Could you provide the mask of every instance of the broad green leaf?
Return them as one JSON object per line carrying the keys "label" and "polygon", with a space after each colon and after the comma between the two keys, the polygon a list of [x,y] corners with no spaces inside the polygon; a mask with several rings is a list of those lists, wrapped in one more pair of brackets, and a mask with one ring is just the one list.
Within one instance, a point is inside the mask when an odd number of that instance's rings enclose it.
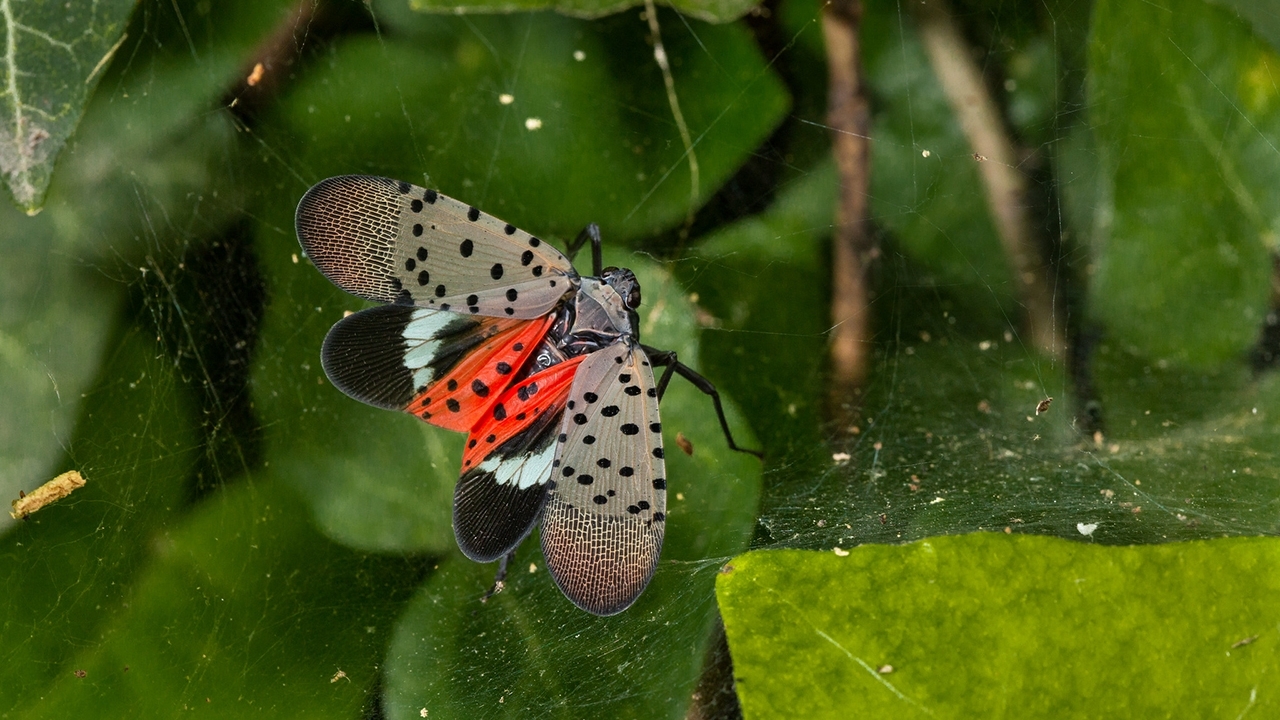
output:
{"label": "broad green leaf", "polygon": [[[419,11],[435,13],[510,13],[543,10],[553,10],[566,15],[584,18],[599,18],[626,10],[631,7],[644,6],[643,0],[498,0],[409,0],[411,8]],[[723,23],[734,20],[745,14],[756,4],[750,0],[665,0],[661,4],[670,7],[680,13],[706,22]]]}
{"label": "broad green leaf", "polygon": [[1193,0],[1164,0],[1151,3],[1099,2],[1094,11],[1089,60],[1091,113],[1105,174],[1094,245],[1096,271],[1091,278],[1092,313],[1128,345],[1153,358],[1198,366],[1212,365],[1240,357],[1256,339],[1268,307],[1270,260],[1280,225],[1280,158],[1273,140],[1280,131],[1280,96],[1270,79],[1280,57],[1228,11]]}
{"label": "broad green leaf", "polygon": [[1254,32],[1269,43],[1275,48],[1280,48],[1280,6],[1273,0],[1209,0],[1209,2],[1234,10],[1240,18],[1249,22]]}
{"label": "broad green leaf", "polygon": [[756,551],[733,559],[717,579],[717,593],[733,658],[735,678],[745,718],[845,718],[854,708],[861,718],[909,718],[1266,717],[1280,709],[1270,681],[1280,669],[1280,613],[1274,600],[1280,589],[1280,543],[1274,538],[1235,538],[1154,546],[1104,547],[1035,536],[976,534],[932,539],[901,546],[865,545],[843,554],[802,551]]}
{"label": "broad green leaf", "polygon": [[5,51],[0,66],[0,170],[16,204],[30,215],[39,212],[59,153],[79,122],[87,101],[122,41],[126,21],[135,4],[134,0],[108,0],[74,7],[50,0],[3,0],[0,4],[0,26],[4,33]]}
{"label": "broad green leaf", "polygon": [[354,718],[369,706],[387,636],[417,574],[408,561],[364,556],[325,541],[307,522],[305,507],[283,483],[248,478],[213,497],[187,519],[152,539],[154,560],[92,646],[74,660],[83,677],[66,668],[25,718],[169,716],[181,710],[202,717]]}
{"label": "broad green leaf", "polygon": [[[354,38],[337,47],[325,72],[308,75],[283,103],[281,125],[265,133],[276,149],[263,151],[264,162],[288,156],[298,197],[312,183],[332,174],[355,173],[386,175],[433,187],[537,234],[571,238],[589,222],[598,222],[608,244],[649,236],[683,222],[690,210],[689,168],[643,25],[630,16],[588,23],[548,13],[498,17],[455,18],[409,14],[389,17],[386,38]],[[666,42],[683,111],[696,145],[703,202],[741,165],[781,119],[789,104],[784,90],[743,27],[706,25],[673,23]]]}
{"label": "broad green leaf", "polygon": [[[557,590],[544,567],[535,533],[513,562],[507,588],[484,605],[478,600],[493,581],[495,565],[479,565],[458,557],[449,560],[427,581],[398,625],[388,659],[386,699],[389,718],[417,718],[424,707],[432,718],[471,717],[505,711],[538,717],[684,717],[715,620],[712,587],[715,571],[724,558],[745,548],[752,529],[760,486],[760,462],[753,457],[728,450],[709,398],[676,377],[663,398],[662,415],[668,477],[667,532],[658,574],[634,606],[612,618],[596,618],[576,608]],[[642,284],[641,334],[647,344],[677,351],[682,360],[696,365],[699,356],[695,315],[680,287],[664,269],[638,255],[609,252],[605,262],[633,268]],[[740,445],[755,446],[729,401],[729,420]],[[677,432],[692,442],[692,457],[677,450]]]}
{"label": "broad green leaf", "polygon": [[[0,707],[16,712],[38,702],[57,678],[71,678],[77,654],[100,641],[106,629],[131,601],[133,581],[151,555],[155,538],[184,502],[185,485],[197,455],[193,422],[194,407],[188,389],[176,379],[171,361],[158,356],[149,332],[125,326],[109,339],[110,354],[95,383],[80,404],[77,428],[67,444],[62,469],[78,469],[87,483],[65,499],[32,515],[0,537],[0,582],[7,590],[0,605]],[[48,478],[34,479],[28,490]]]}

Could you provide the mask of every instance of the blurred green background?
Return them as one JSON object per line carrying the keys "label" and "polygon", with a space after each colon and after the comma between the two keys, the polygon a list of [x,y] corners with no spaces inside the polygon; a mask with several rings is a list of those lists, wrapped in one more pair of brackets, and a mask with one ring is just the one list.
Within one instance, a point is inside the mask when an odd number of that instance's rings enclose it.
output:
{"label": "blurred green background", "polygon": [[[1094,664],[1074,661],[1134,618],[1161,618],[1150,634],[1196,632],[1205,712],[1276,712],[1270,692],[1214,679],[1280,672],[1279,552],[1270,537],[1280,532],[1280,325],[1275,261],[1280,214],[1280,2],[953,0],[952,15],[1017,151],[1033,243],[1066,345],[1047,355],[1027,341],[1022,303],[989,210],[978,164],[927,55],[913,3],[866,0],[861,29],[864,83],[871,110],[870,222],[880,253],[871,270],[869,380],[856,396],[830,398],[831,241],[839,181],[831,156],[821,1],[678,0],[656,10],[691,150],[675,122],[643,7],[613,0],[546,2],[101,0],[95,4],[0,0],[6,51],[0,69],[0,171],[10,199],[0,210],[0,497],[14,499],[65,470],[80,470],[88,485],[22,522],[0,515],[0,717],[685,717],[786,716],[798,698],[837,699],[808,711],[893,716],[1074,716],[1174,713],[1177,647],[1143,655],[1144,672],[1126,672],[1121,650]],[[723,390],[738,438],[765,451],[765,462],[727,451],[706,398],[678,383],[663,402],[664,427],[691,440],[694,454],[671,453],[669,531],[658,576],[633,609],[600,619],[572,608],[545,573],[535,541],[521,549],[507,591],[481,605],[495,568],[470,563],[455,550],[449,512],[463,438],[345,398],[324,379],[318,351],[328,327],[362,302],[331,286],[300,253],[292,211],[310,184],[344,172],[385,175],[433,187],[559,243],[598,221],[610,263],[634,268],[644,287],[644,340],[674,350]],[[806,670],[785,653],[815,658],[814,642],[971,669],[961,693],[932,678],[828,661]],[[1049,687],[976,673],[984,658],[923,653],[979,646],[1049,657],[1041,671],[1082,680]],[[1098,573],[1112,626],[1059,601],[1063,573]],[[946,573],[908,542],[949,535],[946,560],[972,573]],[[1008,608],[984,623],[946,621],[967,606]],[[1055,618],[1051,623],[1006,622],[1025,613]]]}

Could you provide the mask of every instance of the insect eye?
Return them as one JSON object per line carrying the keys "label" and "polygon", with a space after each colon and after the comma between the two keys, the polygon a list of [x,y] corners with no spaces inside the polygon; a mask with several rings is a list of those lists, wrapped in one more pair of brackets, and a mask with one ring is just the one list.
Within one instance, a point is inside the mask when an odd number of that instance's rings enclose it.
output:
{"label": "insect eye", "polygon": [[639,287],[634,287],[628,295],[626,301],[628,307],[633,310],[638,308],[641,303],[641,293]]}

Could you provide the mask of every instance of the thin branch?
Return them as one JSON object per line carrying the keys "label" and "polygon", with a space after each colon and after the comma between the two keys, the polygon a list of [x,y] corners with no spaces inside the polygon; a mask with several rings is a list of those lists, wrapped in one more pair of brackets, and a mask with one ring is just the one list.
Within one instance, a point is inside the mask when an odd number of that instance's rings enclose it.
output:
{"label": "thin branch", "polygon": [[912,3],[922,39],[933,69],[979,164],[980,175],[986,188],[989,209],[1013,275],[1018,296],[1025,310],[1027,329],[1033,345],[1051,356],[1062,358],[1066,350],[1062,326],[1056,319],[1054,296],[1045,273],[1045,265],[1034,242],[1028,212],[1026,179],[1018,170],[1017,154],[998,107],[983,81],[980,69],[975,61],[946,0],[918,0]]}
{"label": "thin branch", "polygon": [[833,283],[832,312],[833,327],[831,352],[833,404],[836,413],[861,386],[867,376],[870,356],[867,266],[879,253],[868,231],[869,176],[870,172],[869,107],[864,93],[860,61],[859,31],[862,9],[861,0],[835,0],[827,5],[822,21],[829,68],[828,112],[827,121],[832,131],[832,145],[840,180],[840,188],[833,241],[832,274]]}
{"label": "thin branch", "polygon": [[222,99],[223,105],[245,124],[250,125],[286,91],[308,46],[326,41],[341,35],[369,31],[372,27],[361,6],[332,0],[297,0],[270,32],[253,50],[242,67],[235,84],[227,89]]}
{"label": "thin branch", "polygon": [[699,167],[691,136],[681,110],[676,92],[667,54],[661,37],[656,8],[653,0],[645,0],[645,14],[654,43],[654,57],[662,73],[668,101],[688,159],[691,186],[689,207],[686,219],[686,226],[691,225],[698,206],[700,178]]}

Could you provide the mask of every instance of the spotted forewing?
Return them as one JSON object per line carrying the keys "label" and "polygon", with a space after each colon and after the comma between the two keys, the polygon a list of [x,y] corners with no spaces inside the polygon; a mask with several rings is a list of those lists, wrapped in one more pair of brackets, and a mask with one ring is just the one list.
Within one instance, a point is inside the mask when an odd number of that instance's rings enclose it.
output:
{"label": "spotted forewing", "polygon": [[666,483],[656,385],[650,364],[644,352],[628,338],[589,355],[579,366],[564,412],[543,520],[541,542],[550,573],[566,596],[585,610],[602,615],[614,614],[628,607],[645,588],[656,568],[664,534]]}
{"label": "spotted forewing", "polygon": [[436,191],[380,177],[350,175],[330,178],[312,187],[301,200],[296,215],[297,234],[309,257],[330,280],[347,291],[370,300],[424,307],[466,314],[529,319],[548,314],[577,279],[570,261],[555,248],[528,233]]}

